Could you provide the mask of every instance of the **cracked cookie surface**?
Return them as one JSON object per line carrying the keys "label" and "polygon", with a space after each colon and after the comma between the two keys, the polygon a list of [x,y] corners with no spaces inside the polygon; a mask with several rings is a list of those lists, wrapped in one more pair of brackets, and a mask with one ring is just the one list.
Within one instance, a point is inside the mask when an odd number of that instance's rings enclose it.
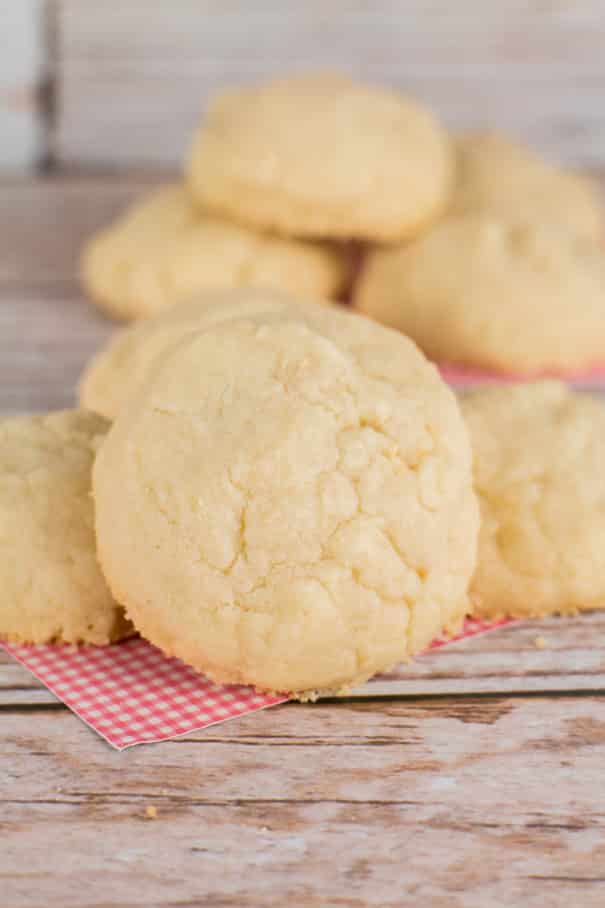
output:
{"label": "cracked cookie surface", "polygon": [[256,286],[273,287],[329,298],[338,296],[348,282],[349,264],[345,252],[333,246],[271,236],[196,210],[182,185],[166,185],[134,205],[113,224],[93,237],[84,250],[81,269],[84,286],[92,300],[115,317],[130,320],[148,318],[207,289]]}
{"label": "cracked cookie surface", "polygon": [[482,511],[477,568],[470,590],[475,614],[493,619],[506,615],[528,617],[605,607],[605,407],[602,402],[571,390],[557,382],[543,382],[524,385],[483,389],[464,395],[460,404],[470,431],[474,457],[475,486]]}
{"label": "cracked cookie surface", "polygon": [[13,642],[32,643],[58,642],[106,644],[132,632],[120,606],[113,600],[96,562],[91,476],[91,470],[97,442],[106,432],[108,424],[99,416],[81,411],[62,411],[45,415],[4,418],[0,425],[0,636]]}
{"label": "cracked cookie surface", "polygon": [[[466,607],[466,591],[476,555],[477,507],[472,489],[469,441],[454,397],[409,340],[354,315],[326,313],[326,321],[311,326],[295,319],[238,319],[198,332],[167,353],[152,376],[119,415],[96,459],[93,482],[100,561],[115,595],[144,637],[216,679],[302,693],[354,684],[422,649],[442,628],[460,623]],[[115,498],[115,476],[120,476],[121,495]]]}
{"label": "cracked cookie surface", "polygon": [[321,300],[305,301],[277,291],[248,288],[244,290],[208,291],[189,303],[182,303],[155,317],[126,327],[114,333],[104,348],[96,354],[86,367],[79,384],[79,404],[112,420],[146,377],[155,360],[171,346],[191,333],[233,318],[262,315],[273,316],[295,310],[303,317],[303,309],[311,316],[314,309],[322,311],[328,304]]}

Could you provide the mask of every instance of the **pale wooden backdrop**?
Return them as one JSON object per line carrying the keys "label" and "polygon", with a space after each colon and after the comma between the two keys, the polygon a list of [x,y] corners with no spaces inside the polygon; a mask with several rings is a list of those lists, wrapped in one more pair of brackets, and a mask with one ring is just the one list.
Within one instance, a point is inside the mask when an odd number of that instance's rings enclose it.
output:
{"label": "pale wooden backdrop", "polygon": [[[0,163],[14,165],[19,153],[25,166],[39,159],[31,143],[49,148],[54,165],[59,168],[107,169],[178,166],[187,140],[211,92],[221,85],[306,67],[337,66],[368,77],[405,87],[430,104],[452,125],[497,124],[523,136],[553,156],[588,168],[605,163],[605,2],[598,0],[357,0],[139,0],[57,0],[16,3],[5,0],[0,18],[2,45],[0,57]],[[41,62],[47,54],[52,90],[45,102],[54,109],[54,123],[32,123],[32,86],[45,75]],[[26,56],[12,51],[18,41],[29,49]],[[44,30],[35,21],[35,10],[47,20]],[[27,130],[27,138],[15,138],[18,128]],[[27,39],[26,28],[37,30]],[[41,34],[46,48],[38,47]]]}
{"label": "pale wooden backdrop", "polygon": [[0,0],[0,169],[8,171],[35,169],[44,155],[45,137],[44,120],[40,96],[46,73],[45,11],[41,0]]}

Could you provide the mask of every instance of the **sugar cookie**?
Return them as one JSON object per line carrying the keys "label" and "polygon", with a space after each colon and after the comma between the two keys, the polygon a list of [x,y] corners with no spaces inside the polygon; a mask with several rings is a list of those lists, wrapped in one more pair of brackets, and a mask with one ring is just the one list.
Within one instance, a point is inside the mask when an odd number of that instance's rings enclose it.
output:
{"label": "sugar cookie", "polygon": [[475,485],[481,508],[481,524],[477,569],[470,589],[475,611],[480,616],[495,618],[505,615],[527,617],[605,607],[605,407],[601,401],[570,390],[558,382],[542,382],[524,385],[485,388],[468,394],[460,401],[473,444]]}
{"label": "sugar cookie", "polygon": [[195,137],[188,164],[189,186],[201,204],[212,211],[257,226],[286,234],[385,241],[399,240],[416,235],[447,206],[453,182],[454,157],[449,138],[428,110],[393,90],[364,85],[335,74],[314,74],[278,80],[221,95],[212,103],[206,120]]}
{"label": "sugar cookie", "polygon": [[507,218],[534,219],[548,224],[564,226],[580,235],[599,241],[603,240],[605,232],[603,204],[596,184],[586,177],[551,165],[528,148],[496,132],[462,134],[457,141],[457,179],[452,201],[452,211],[459,213],[473,211],[480,211]]}
{"label": "sugar cookie", "polygon": [[110,586],[144,637],[214,678],[302,694],[354,684],[423,648],[445,626],[458,627],[467,607],[466,590],[474,565],[478,516],[472,485],[470,446],[456,401],[435,370],[406,338],[347,313],[330,313],[325,331],[294,320],[232,320],[191,336],[165,355],[150,379],[120,413],[98,455],[93,473],[99,557]]}
{"label": "sugar cookie", "polygon": [[91,469],[97,441],[106,432],[107,422],[97,415],[80,411],[62,411],[46,415],[5,418],[0,423],[0,637],[16,642],[40,643],[53,642],[105,644],[133,632],[121,609],[112,598],[96,562],[91,491]]}
{"label": "sugar cookie", "polygon": [[302,315],[302,308],[322,310],[325,304],[322,300],[307,302],[277,291],[248,288],[228,291],[205,292],[190,302],[180,304],[153,318],[133,324],[118,331],[110,338],[107,344],[88,364],[80,380],[79,389],[80,405],[112,420],[147,375],[154,361],[167,349],[188,334],[233,318],[261,315],[273,315],[295,309]]}
{"label": "sugar cookie", "polygon": [[356,290],[355,304],[361,311],[410,335],[431,359],[444,363],[481,367],[499,371],[532,374],[585,369],[605,362],[605,254],[599,244],[565,230],[534,222],[504,221],[480,213],[445,219],[424,236],[409,245],[371,252]]}
{"label": "sugar cookie", "polygon": [[92,300],[115,317],[122,319],[140,319],[149,317],[191,297],[199,291],[233,287],[264,286],[307,293],[321,297],[336,297],[345,289],[349,275],[349,261],[344,251],[332,246],[272,236],[196,211],[182,186],[176,184],[163,187],[131,208],[111,226],[94,236],[85,248],[82,261],[82,277],[85,288]]}

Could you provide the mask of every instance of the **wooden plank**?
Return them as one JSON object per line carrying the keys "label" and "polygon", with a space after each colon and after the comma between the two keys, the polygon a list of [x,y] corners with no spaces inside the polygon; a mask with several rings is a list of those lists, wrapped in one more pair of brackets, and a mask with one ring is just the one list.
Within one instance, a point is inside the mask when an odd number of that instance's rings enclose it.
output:
{"label": "wooden plank", "polygon": [[602,639],[605,628],[605,612],[598,611],[575,617],[557,617],[541,620],[520,622],[456,643],[426,654],[409,665],[400,667],[391,674],[374,680],[353,693],[364,696],[431,695],[454,694],[605,690],[605,650],[595,642]]}
{"label": "wooden plank", "polygon": [[59,0],[58,116],[54,146],[56,161],[65,166],[180,165],[189,137],[211,93],[222,86],[303,68],[342,67],[360,76],[401,86],[429,104],[450,124],[460,127],[485,123],[514,131],[558,158],[583,164],[602,162],[605,157],[605,121],[601,90],[605,81],[605,33],[600,0],[557,0],[490,4],[477,0],[454,5],[446,0],[378,0],[372,3],[344,0],[329,4],[316,0],[298,4],[259,0],[252,6],[245,0],[179,0],[150,7],[144,0],[123,0],[100,4],[78,0]]}
{"label": "wooden plank", "polygon": [[10,689],[7,693],[0,687],[0,710],[48,706],[54,706],[61,709],[65,709],[65,706],[48,690],[42,686],[32,687],[23,677],[24,684],[22,689],[16,688]]}
{"label": "wooden plank", "polygon": [[40,682],[28,671],[2,650],[0,650],[0,706],[5,706],[11,704],[10,696],[12,692],[28,690],[36,693],[41,687]]}
{"label": "wooden plank", "polygon": [[[45,908],[111,908],[254,905],[263,908],[340,905],[355,908],[424,905],[440,908],[484,908],[514,904],[534,908],[601,907],[605,902],[605,788],[601,783],[605,752],[605,698],[510,699],[281,707],[166,744],[115,754],[68,713],[39,711],[3,715],[3,745],[0,757],[1,876],[4,908],[30,908],[43,897]],[[147,806],[157,809],[156,820],[145,819]]]}
{"label": "wooden plank", "polygon": [[[359,698],[495,694],[596,691],[605,692],[605,650],[594,643],[605,638],[605,612],[594,612],[574,618],[557,618],[516,624],[451,645],[418,658],[413,663],[401,667],[390,676],[374,679],[348,695]],[[53,695],[40,689],[39,683],[28,671],[0,651],[0,706],[31,703],[55,702]],[[542,650],[535,646],[539,637],[545,642]]]}
{"label": "wooden plank", "polygon": [[51,409],[74,405],[76,382],[88,359],[117,326],[85,299],[78,284],[78,265],[81,249],[87,237],[107,224],[135,198],[158,184],[158,176],[139,176],[116,182],[105,179],[79,180],[40,180],[0,183],[0,390],[0,414]]}
{"label": "wooden plank", "polygon": [[0,35],[2,39],[2,52],[0,56],[0,142],[0,172],[16,172],[33,170],[40,161],[44,153],[44,115],[40,104],[45,52],[43,10],[42,0],[19,0],[18,4],[7,2],[0,4]]}
{"label": "wooden plank", "polygon": [[79,295],[65,293],[52,288],[32,294],[25,294],[17,290],[0,292],[0,414],[42,411],[74,406],[76,384],[87,360],[115,327]]}
{"label": "wooden plank", "polygon": [[67,283],[74,287],[77,282],[79,256],[84,241],[94,232],[105,226],[135,199],[168,178],[136,175],[120,179],[40,179],[0,183],[0,289],[3,285],[16,286],[21,290],[27,287],[57,283]]}

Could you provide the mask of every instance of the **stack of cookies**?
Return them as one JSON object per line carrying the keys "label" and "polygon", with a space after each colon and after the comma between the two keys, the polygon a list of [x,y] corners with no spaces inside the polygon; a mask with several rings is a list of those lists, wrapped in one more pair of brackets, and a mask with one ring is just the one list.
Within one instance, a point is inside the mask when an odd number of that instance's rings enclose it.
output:
{"label": "stack of cookies", "polygon": [[[195,140],[183,184],[166,188],[89,244],[84,257],[84,279],[92,297],[111,312],[137,322],[119,331],[89,364],[80,382],[80,410],[0,422],[0,551],[4,581],[0,597],[0,636],[19,641],[109,643],[136,632],[214,679],[309,696],[354,685],[421,651],[436,635],[458,629],[465,616],[542,615],[605,606],[605,408],[553,381],[489,388],[458,400],[420,348],[439,358],[531,371],[587,364],[604,349],[599,210],[586,183],[541,164],[496,137],[468,139],[458,150],[431,115],[398,94],[357,85],[338,76],[296,78],[220,97]],[[357,306],[388,325],[331,302],[349,282],[349,239],[361,240],[369,251],[353,296]],[[511,160],[510,168],[495,189],[490,161]]]}
{"label": "stack of cookies", "polygon": [[[163,188],[88,243],[83,259],[83,280],[91,298],[118,318],[147,318],[204,290],[232,287],[266,287],[337,300],[349,295],[358,310],[409,335],[431,359],[443,364],[528,376],[555,374],[564,376],[605,364],[605,220],[598,192],[588,179],[549,164],[533,152],[496,133],[476,133],[452,139],[429,111],[396,91],[359,84],[334,73],[295,77],[226,93],[215,99],[194,139],[181,184]],[[365,252],[361,273],[353,275],[350,240]]]}
{"label": "stack of cookies", "polygon": [[91,240],[83,256],[83,280],[90,297],[115,316],[130,319],[149,317],[206,289],[259,286],[329,298],[342,298],[350,286],[351,260],[347,241],[396,242],[414,237],[444,211],[453,189],[454,153],[447,134],[430,112],[396,92],[362,85],[336,74],[295,77],[216,97],[193,142],[181,184],[165,187],[132,209],[115,224]]}
{"label": "stack of cookies", "polygon": [[89,365],[81,387],[82,399],[110,419],[84,410],[4,420],[0,425],[0,545],[4,580],[0,605],[0,635],[17,641],[109,643],[136,632],[216,680],[238,682],[306,697],[349,687],[418,653],[437,635],[458,629],[465,616],[542,615],[605,606],[605,408],[555,382],[489,388],[459,400],[409,338],[343,308],[272,291],[239,290],[216,292],[120,331]]}
{"label": "stack of cookies", "polygon": [[468,135],[456,143],[457,160],[456,183],[447,215],[411,243],[371,251],[353,299],[359,310],[407,333],[438,363],[523,376],[554,374],[563,376],[605,365],[605,222],[598,192],[588,179],[551,166],[533,153],[496,133]]}
{"label": "stack of cookies", "polygon": [[[100,380],[91,383],[100,399],[105,386],[115,419],[108,433],[106,421],[85,411],[6,420],[0,440],[0,538],[11,582],[3,593],[14,607],[0,611],[0,633],[12,639],[108,642],[132,630],[124,616],[151,641],[217,680],[250,683],[261,689],[293,691],[301,696],[354,684],[418,652],[445,629],[458,629],[468,609],[468,587],[475,565],[479,510],[473,490],[470,441],[454,395],[420,351],[404,336],[343,309],[272,292],[240,290],[213,294],[177,319],[178,307],[160,318],[125,330],[92,365]],[[19,459],[18,439],[27,439],[28,458]]]}

